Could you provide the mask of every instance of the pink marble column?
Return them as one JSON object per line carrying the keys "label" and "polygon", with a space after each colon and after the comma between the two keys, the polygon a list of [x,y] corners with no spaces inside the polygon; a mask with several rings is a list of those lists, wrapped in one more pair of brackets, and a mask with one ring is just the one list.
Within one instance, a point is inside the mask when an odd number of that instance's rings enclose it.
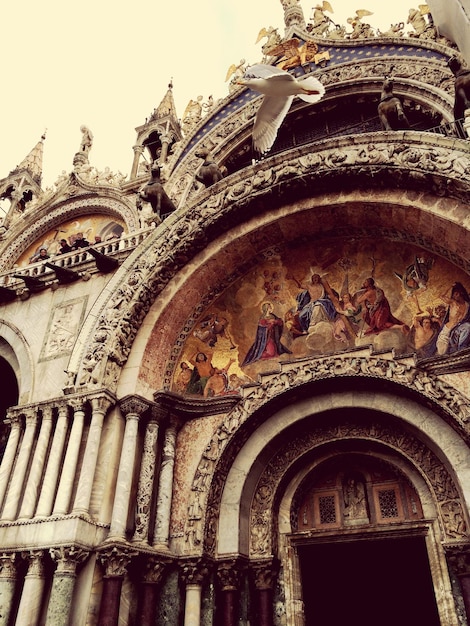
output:
{"label": "pink marble column", "polygon": [[253,573],[256,592],[257,620],[258,626],[273,626],[273,593],[279,566],[271,558],[265,561],[260,561],[251,563],[251,568]]}
{"label": "pink marble column", "polygon": [[132,558],[139,554],[135,551],[129,550],[124,547],[111,546],[99,552],[99,558],[104,568],[103,584],[103,588],[98,618],[97,622],[97,626],[118,626],[119,618],[120,599],[123,581],[129,564]]}
{"label": "pink marble column", "polygon": [[137,623],[141,626],[155,626],[155,616],[157,608],[157,597],[159,588],[163,575],[165,569],[168,563],[162,560],[158,557],[154,557],[148,556],[144,566],[144,573],[141,585],[141,594],[137,616]]}
{"label": "pink marble column", "polygon": [[220,617],[221,623],[225,626],[236,626],[238,623],[238,605],[240,582],[240,566],[235,558],[230,560],[218,563],[217,568],[217,577],[219,585],[218,597],[221,599],[217,604],[220,608]]}

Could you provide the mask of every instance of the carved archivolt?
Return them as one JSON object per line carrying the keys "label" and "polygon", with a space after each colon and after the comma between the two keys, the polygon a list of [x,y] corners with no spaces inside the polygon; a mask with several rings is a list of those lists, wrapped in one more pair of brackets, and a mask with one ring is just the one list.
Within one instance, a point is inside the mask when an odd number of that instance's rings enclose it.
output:
{"label": "carved archivolt", "polygon": [[265,469],[258,483],[252,502],[250,514],[250,556],[258,557],[271,555],[276,545],[274,530],[274,500],[280,482],[290,466],[305,453],[328,442],[347,439],[364,439],[383,443],[407,458],[426,478],[431,488],[443,529],[446,541],[467,540],[466,516],[460,501],[459,494],[452,477],[437,456],[419,440],[408,433],[384,425],[378,421],[366,426],[349,421],[327,427],[314,429],[293,440],[286,447],[273,457]]}
{"label": "carved archivolt", "polygon": [[[450,385],[409,364],[376,356],[353,356],[337,355],[332,357],[282,364],[278,373],[262,375],[260,384],[244,389],[245,396],[226,417],[211,439],[201,459],[194,477],[188,511],[193,507],[193,500],[197,502],[200,509],[208,511],[211,518],[204,522],[208,531],[205,539],[208,551],[214,548],[216,522],[224,483],[232,456],[222,454],[237,432],[237,446],[244,444],[238,432],[248,418],[283,393],[314,381],[330,378],[353,377],[384,378],[408,389],[414,389],[427,403],[432,402],[438,412],[449,420],[460,435],[469,441],[470,429],[468,422],[470,417],[470,401]],[[449,511],[455,509],[457,492],[441,463],[432,455],[434,464],[440,467],[439,474],[446,473],[445,484],[452,485],[452,489],[446,487],[442,496],[442,488],[436,484],[435,488],[440,494],[438,499],[443,520],[451,516]],[[415,448],[421,450],[420,454],[428,459],[431,454],[415,438],[410,438],[408,457],[429,477],[435,474],[433,466],[411,451]],[[377,425],[380,436],[368,434],[370,438],[385,441],[392,446],[393,437],[400,437]],[[254,534],[260,542],[265,535],[266,528],[261,532],[265,522],[259,512],[254,511],[255,519],[251,522],[259,525]],[[264,500],[266,495],[273,490],[260,483],[258,501]],[[195,535],[202,536],[204,521],[201,516],[196,522]],[[448,520],[446,533],[454,537],[456,531]],[[307,445],[312,446],[316,440],[323,442],[322,436],[319,432]],[[276,474],[273,466],[264,474],[271,477]],[[271,515],[264,502],[262,506],[267,515]],[[397,449],[403,448],[397,442]]]}
{"label": "carved archivolt", "polygon": [[[447,121],[452,121],[454,78],[446,63],[447,57],[441,53],[442,59],[433,58],[405,57],[391,47],[391,56],[378,59],[357,60],[316,70],[315,74],[327,89],[325,99],[337,97],[343,89],[345,94],[351,93],[351,82],[360,83],[363,91],[379,91],[381,82],[385,76],[393,76],[396,90],[442,114]],[[242,135],[251,124],[260,104],[253,98],[241,98],[239,93],[232,98],[232,114],[210,119],[210,130],[204,134],[204,145],[209,146],[215,159],[222,162],[226,151],[232,148],[235,138]],[[168,186],[176,203],[186,202],[199,192],[195,186],[193,173],[201,163],[195,156],[195,151],[200,144],[196,143],[176,165],[168,182]],[[415,79],[419,75],[419,82]]]}
{"label": "carved archivolt", "polygon": [[[284,155],[282,161],[273,157],[219,182],[206,192],[184,211],[178,212],[172,220],[156,229],[154,236],[148,238],[126,265],[114,275],[105,294],[94,306],[90,319],[95,322],[92,328],[86,323],[83,330],[88,334],[76,346],[87,346],[85,354],[73,353],[69,369],[81,375],[80,370],[95,372],[90,378],[100,380],[111,389],[117,383],[120,369],[127,360],[134,338],[151,304],[178,271],[209,243],[208,233],[218,233],[219,223],[224,223],[229,213],[234,220],[246,219],[247,211],[263,210],[266,204],[263,200],[264,196],[270,199],[270,203],[282,201],[282,189],[288,190],[290,198],[296,193],[306,194],[318,189],[335,175],[354,177],[368,175],[373,185],[384,176],[389,182],[391,173],[397,176],[403,175],[403,186],[426,183],[430,192],[438,196],[464,197],[469,193],[470,150],[466,142],[455,140],[449,141],[449,147],[434,144],[434,138],[425,133],[402,132],[395,138],[384,138],[384,133],[372,133],[361,136],[361,142],[352,144],[349,138],[322,143],[317,152],[310,152],[310,148],[298,149]],[[454,211],[448,219],[458,220]],[[276,188],[276,199],[271,193]]]}

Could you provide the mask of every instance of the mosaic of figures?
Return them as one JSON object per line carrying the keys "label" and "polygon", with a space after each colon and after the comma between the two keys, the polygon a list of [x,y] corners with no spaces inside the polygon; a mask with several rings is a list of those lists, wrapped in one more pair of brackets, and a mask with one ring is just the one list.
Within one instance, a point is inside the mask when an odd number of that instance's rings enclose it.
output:
{"label": "mosaic of figures", "polygon": [[279,362],[333,353],[369,345],[376,351],[394,349],[397,355],[415,353],[419,359],[448,355],[470,347],[470,277],[452,264],[417,247],[369,239],[342,244],[335,241],[292,246],[268,251],[254,269],[227,289],[197,321],[186,341],[174,374],[173,390],[182,394],[212,397],[236,393],[241,385],[254,381],[260,373],[275,370]]}
{"label": "mosaic of figures", "polygon": [[20,266],[56,256],[87,245],[103,242],[120,237],[124,229],[124,224],[107,216],[99,215],[88,215],[83,217],[77,217],[60,225],[46,233],[26,250],[17,262]]}

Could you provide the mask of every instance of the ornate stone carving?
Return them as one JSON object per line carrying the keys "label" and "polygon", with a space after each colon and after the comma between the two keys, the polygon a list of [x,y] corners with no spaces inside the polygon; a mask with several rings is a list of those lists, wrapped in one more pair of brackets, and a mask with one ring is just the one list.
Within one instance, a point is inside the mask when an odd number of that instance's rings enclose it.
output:
{"label": "ornate stone carving", "polygon": [[89,552],[75,546],[61,546],[57,548],[51,548],[49,551],[51,557],[57,564],[56,572],[62,576],[74,577],[75,575],[77,566],[87,558]]}
{"label": "ornate stone carving", "polygon": [[204,581],[210,573],[209,565],[206,560],[199,558],[186,561],[181,563],[181,575],[186,585],[202,585]]}
{"label": "ornate stone carving", "polygon": [[16,565],[17,553],[2,553],[0,556],[0,579],[9,579],[11,580],[16,579]]}
{"label": "ornate stone carving", "polygon": [[125,546],[110,546],[102,549],[101,548],[98,554],[99,559],[105,570],[105,575],[108,577],[121,577],[125,575],[128,566],[132,559],[139,554],[138,551],[128,548]]}

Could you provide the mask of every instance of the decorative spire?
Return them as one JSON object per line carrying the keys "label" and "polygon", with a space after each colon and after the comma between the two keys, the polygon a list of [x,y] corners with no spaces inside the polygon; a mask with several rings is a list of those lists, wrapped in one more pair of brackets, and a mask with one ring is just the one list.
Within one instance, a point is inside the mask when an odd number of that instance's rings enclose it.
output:
{"label": "decorative spire", "polygon": [[168,89],[165,95],[157,108],[153,112],[148,121],[149,122],[166,117],[173,116],[176,120],[177,116],[176,109],[174,101],[173,92],[173,84],[172,79],[168,85]]}
{"label": "decorative spire", "polygon": [[303,10],[298,0],[281,0],[281,3],[284,10],[284,19],[286,30],[294,26],[298,26],[305,31],[306,27],[306,24],[304,15]]}
{"label": "decorative spire", "polygon": [[15,174],[23,171],[27,171],[35,182],[40,186],[42,176],[43,154],[43,143],[46,137],[46,132],[45,130],[40,140],[23,160],[10,174]]}

